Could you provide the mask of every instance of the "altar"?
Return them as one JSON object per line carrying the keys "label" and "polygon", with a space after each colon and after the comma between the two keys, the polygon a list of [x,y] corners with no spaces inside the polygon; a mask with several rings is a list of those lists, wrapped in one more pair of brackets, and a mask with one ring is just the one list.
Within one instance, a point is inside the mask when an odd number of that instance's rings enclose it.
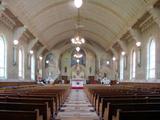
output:
{"label": "altar", "polygon": [[86,84],[85,73],[85,69],[83,65],[77,64],[73,66],[72,65],[72,69],[71,76],[72,74],[70,81],[70,83],[72,87],[72,89],[83,89],[84,84]]}
{"label": "altar", "polygon": [[85,79],[75,78],[73,79],[71,79],[70,84],[71,82],[72,89],[83,89],[84,84],[86,84],[86,80]]}

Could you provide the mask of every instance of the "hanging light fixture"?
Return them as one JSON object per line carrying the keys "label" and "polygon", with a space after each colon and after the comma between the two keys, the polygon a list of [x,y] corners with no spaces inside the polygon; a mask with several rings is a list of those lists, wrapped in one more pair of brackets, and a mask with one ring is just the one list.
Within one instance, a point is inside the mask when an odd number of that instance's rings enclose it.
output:
{"label": "hanging light fixture", "polygon": [[114,57],[111,59],[114,61],[117,59]]}
{"label": "hanging light fixture", "polygon": [[18,40],[14,40],[13,43],[14,45],[18,45],[19,41]]}
{"label": "hanging light fixture", "polygon": [[126,53],[123,51],[120,53],[124,56]]}
{"label": "hanging light fixture", "polygon": [[31,53],[29,54],[33,54],[34,53],[33,50],[28,51]]}
{"label": "hanging light fixture", "polygon": [[75,34],[75,37],[71,39],[72,44],[79,45],[84,44],[85,43],[85,39],[83,37],[79,36],[78,32],[76,36]]}
{"label": "hanging light fixture", "polygon": [[46,60],[46,64],[49,64],[49,60]]}
{"label": "hanging light fixture", "polygon": [[83,57],[83,54],[81,54],[77,52],[78,53],[76,53],[72,56],[78,59]]}
{"label": "hanging light fixture", "polygon": [[139,47],[141,46],[141,42],[139,40],[137,43],[136,41],[136,46]]}
{"label": "hanging light fixture", "polygon": [[39,56],[39,60],[42,60],[44,58],[41,56]]}
{"label": "hanging light fixture", "polygon": [[74,4],[76,8],[80,8],[82,6],[83,2],[82,0],[74,0]]}
{"label": "hanging light fixture", "polygon": [[106,62],[108,66],[110,63],[109,61]]}
{"label": "hanging light fixture", "polygon": [[[74,37],[72,38],[71,39],[72,44],[74,44],[78,46],[85,43],[85,39],[81,36],[80,29],[82,25],[80,25],[80,11],[78,8],[78,12],[77,21],[76,28]],[[77,1],[83,1],[81,0],[74,0]]]}
{"label": "hanging light fixture", "polygon": [[78,64],[80,61],[79,59],[76,60]]}
{"label": "hanging light fixture", "polygon": [[76,51],[79,52],[80,51],[80,47],[76,47]]}

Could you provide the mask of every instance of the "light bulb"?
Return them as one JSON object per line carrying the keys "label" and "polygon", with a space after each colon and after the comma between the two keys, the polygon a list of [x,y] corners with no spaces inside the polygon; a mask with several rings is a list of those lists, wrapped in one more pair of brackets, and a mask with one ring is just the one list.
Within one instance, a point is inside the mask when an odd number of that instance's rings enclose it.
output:
{"label": "light bulb", "polygon": [[109,61],[105,62],[107,63],[108,66],[110,62]]}
{"label": "light bulb", "polygon": [[33,54],[33,50],[30,50],[30,54]]}
{"label": "light bulb", "polygon": [[111,59],[114,61],[117,59],[114,57]]}
{"label": "light bulb", "polygon": [[85,43],[85,39],[83,38],[81,39],[82,43]]}
{"label": "light bulb", "polygon": [[123,55],[127,54],[123,51],[121,53],[121,55],[125,56]]}
{"label": "light bulb", "polygon": [[81,62],[79,61],[81,60],[77,59],[77,63]]}
{"label": "light bulb", "polygon": [[19,41],[17,40],[15,40],[13,41],[14,45],[18,45]]}
{"label": "light bulb", "polygon": [[46,63],[48,64],[49,62],[47,59]]}
{"label": "light bulb", "polygon": [[80,47],[76,47],[76,51],[79,52],[80,51]]}
{"label": "light bulb", "polygon": [[80,36],[76,37],[76,41],[79,41],[79,37]]}
{"label": "light bulb", "polygon": [[42,60],[44,58],[41,56],[39,56],[39,59]]}
{"label": "light bulb", "polygon": [[74,5],[75,3],[76,8],[80,8],[82,6],[83,2],[82,0],[74,0]]}
{"label": "light bulb", "polygon": [[73,44],[75,40],[74,39],[73,37],[71,40],[71,41]]}
{"label": "light bulb", "polygon": [[137,41],[139,42],[136,42],[136,46],[139,47],[141,46],[141,42]]}

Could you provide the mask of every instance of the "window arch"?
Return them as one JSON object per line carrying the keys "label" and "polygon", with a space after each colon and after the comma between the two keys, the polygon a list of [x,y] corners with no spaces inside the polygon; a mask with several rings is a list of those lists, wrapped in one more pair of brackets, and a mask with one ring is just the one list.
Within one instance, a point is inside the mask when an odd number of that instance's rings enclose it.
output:
{"label": "window arch", "polygon": [[7,76],[6,73],[7,75],[6,71],[7,73],[6,61],[7,63],[6,58],[6,53],[7,55],[6,48],[6,42],[3,36],[1,34],[0,39],[0,49],[1,47],[0,52],[0,79],[6,79]]}
{"label": "window arch", "polygon": [[124,57],[125,56],[121,55],[120,60],[120,80],[121,82],[124,78]]}
{"label": "window arch", "polygon": [[20,47],[19,52],[19,60],[18,73],[19,78],[25,79],[24,78],[24,51],[22,47]]}
{"label": "window arch", "polygon": [[155,50],[156,45],[155,47],[156,44],[154,39],[151,39],[148,44],[147,57],[147,79],[151,79],[155,78],[155,58],[156,58],[155,54],[157,54],[155,52],[156,48]]}
{"label": "window arch", "polygon": [[131,55],[131,62],[130,66],[131,64],[130,71],[130,79],[135,79],[136,73],[136,54],[135,50],[132,50]]}
{"label": "window arch", "polygon": [[35,56],[33,55],[31,55],[31,80],[35,80]]}

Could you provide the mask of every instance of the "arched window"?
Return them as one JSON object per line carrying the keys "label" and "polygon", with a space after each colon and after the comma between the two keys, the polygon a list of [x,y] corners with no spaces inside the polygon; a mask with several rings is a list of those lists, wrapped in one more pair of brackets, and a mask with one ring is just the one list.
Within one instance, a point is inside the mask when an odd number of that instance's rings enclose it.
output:
{"label": "arched window", "polygon": [[135,50],[132,50],[131,55],[131,61],[130,74],[130,79],[135,79],[136,73],[136,54]]}
{"label": "arched window", "polygon": [[121,82],[124,78],[124,57],[125,56],[121,55],[120,60],[120,80]]}
{"label": "arched window", "polygon": [[24,79],[24,52],[22,46],[19,50],[19,60],[18,73],[19,78]]}
{"label": "arched window", "polygon": [[153,39],[149,41],[147,53],[147,79],[151,79],[155,78],[155,56],[156,58],[155,53],[155,40]]}
{"label": "arched window", "polygon": [[6,79],[7,75],[6,74],[7,69],[6,71],[6,52],[7,54],[6,50],[6,46],[5,41],[3,36],[0,36],[0,79]]}
{"label": "arched window", "polygon": [[35,59],[34,55],[31,55],[31,80],[35,80]]}

